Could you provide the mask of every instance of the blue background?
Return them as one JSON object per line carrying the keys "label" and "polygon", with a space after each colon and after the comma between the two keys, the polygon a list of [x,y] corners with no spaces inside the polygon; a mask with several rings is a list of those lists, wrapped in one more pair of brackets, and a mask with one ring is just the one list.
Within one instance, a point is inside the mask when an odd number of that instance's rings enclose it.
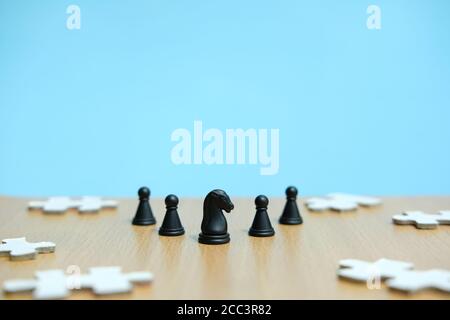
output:
{"label": "blue background", "polygon": [[[175,194],[201,196],[218,186],[233,195],[252,196],[259,194],[281,195],[288,184],[296,184],[302,194],[319,194],[335,191],[383,195],[450,194],[450,1],[376,0],[372,1],[176,0],[144,1],[48,1],[0,0],[0,193],[12,195],[135,195],[138,186],[149,185],[155,195]],[[170,159],[172,131],[178,128],[192,129],[194,120],[202,120],[205,128],[280,128],[280,170],[276,176],[260,176],[258,166],[175,166]],[[367,10],[369,4],[380,5],[382,12],[382,30],[367,30]],[[81,7],[81,30],[68,30],[66,9],[71,3]]]}

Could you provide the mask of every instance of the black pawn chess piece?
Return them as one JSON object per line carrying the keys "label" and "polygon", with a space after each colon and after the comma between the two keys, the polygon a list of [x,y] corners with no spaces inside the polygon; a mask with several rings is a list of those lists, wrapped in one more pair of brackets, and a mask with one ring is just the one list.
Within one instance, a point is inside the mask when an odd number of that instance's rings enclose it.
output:
{"label": "black pawn chess piece", "polygon": [[166,213],[161,227],[159,230],[159,235],[166,236],[175,236],[184,235],[185,231],[181,223],[177,210],[177,208],[179,201],[178,196],[171,194],[165,198],[166,209]]}
{"label": "black pawn chess piece", "polygon": [[282,214],[279,220],[280,225],[281,224],[294,225],[303,223],[303,221],[297,206],[296,200],[298,192],[297,188],[291,186],[286,189],[286,194],[287,200]]}
{"label": "black pawn chess piece", "polygon": [[257,237],[267,237],[274,236],[275,232],[271,224],[267,211],[269,201],[267,197],[263,195],[260,195],[255,198],[256,212],[251,228],[249,230],[249,235]]}
{"label": "black pawn chess piece", "polygon": [[145,187],[141,187],[138,191],[139,199],[139,204],[134,218],[132,222],[133,225],[151,225],[156,224],[156,220],[153,214],[149,201],[150,195],[151,193],[149,188]]}
{"label": "black pawn chess piece", "polygon": [[228,243],[230,240],[230,236],[227,230],[227,222],[222,210],[224,210],[228,213],[235,208],[226,192],[217,189],[208,193],[208,194],[205,198],[203,206],[203,218],[201,226],[201,232],[199,235],[198,241],[203,244],[208,244],[215,245]]}

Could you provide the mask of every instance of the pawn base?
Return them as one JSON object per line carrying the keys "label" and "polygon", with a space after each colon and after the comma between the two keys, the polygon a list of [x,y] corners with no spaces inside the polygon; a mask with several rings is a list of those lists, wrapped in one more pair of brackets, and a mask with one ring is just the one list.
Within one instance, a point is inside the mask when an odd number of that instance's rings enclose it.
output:
{"label": "pawn base", "polygon": [[304,221],[300,218],[280,218],[279,221],[280,224],[291,225],[296,225],[304,223],[302,222]]}
{"label": "pawn base", "polygon": [[184,234],[185,232],[186,231],[182,228],[178,229],[160,229],[159,231],[159,235],[164,236],[179,236]]}
{"label": "pawn base", "polygon": [[228,233],[224,234],[216,235],[211,235],[200,233],[198,239],[199,243],[206,244],[214,245],[225,244],[229,242],[230,242],[230,236]]}
{"label": "pawn base", "polygon": [[274,229],[258,230],[252,229],[252,227],[249,231],[249,235],[251,236],[258,237],[269,237],[274,236],[275,232]]}
{"label": "pawn base", "polygon": [[133,220],[132,223],[134,225],[143,226],[152,225],[156,224],[156,219],[148,219],[144,220]]}

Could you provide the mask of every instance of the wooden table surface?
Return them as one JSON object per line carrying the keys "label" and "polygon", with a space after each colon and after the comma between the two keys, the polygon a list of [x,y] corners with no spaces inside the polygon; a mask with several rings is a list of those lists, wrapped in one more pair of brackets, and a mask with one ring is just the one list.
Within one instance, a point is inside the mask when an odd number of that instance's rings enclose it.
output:
{"label": "wooden table surface", "polygon": [[[135,286],[133,293],[106,297],[117,299],[436,299],[449,299],[450,295],[434,290],[428,290],[412,295],[390,290],[383,285],[380,290],[369,290],[364,283],[356,283],[340,279],[336,275],[339,259],[352,258],[372,261],[383,257],[393,259],[413,262],[417,269],[441,268],[450,270],[450,226],[440,226],[435,230],[419,230],[412,226],[398,226],[391,223],[391,216],[405,210],[421,210],[432,213],[438,210],[450,209],[450,197],[435,197],[383,198],[383,204],[375,208],[362,208],[350,213],[325,212],[321,213],[309,212],[298,200],[304,221],[301,226],[284,226],[276,223],[286,200],[279,198],[270,199],[269,212],[276,234],[270,238],[254,238],[246,235],[255,214],[253,198],[231,198],[236,207],[230,214],[226,214],[231,240],[230,244],[215,246],[201,245],[197,241],[202,215],[202,199],[180,199],[179,213],[187,234],[179,237],[160,237],[157,232],[165,212],[163,199],[153,197],[151,204],[158,222],[157,226],[143,227],[130,225],[137,206],[137,199],[119,199],[119,206],[117,210],[108,209],[96,214],[81,214],[71,210],[62,215],[46,215],[39,211],[27,211],[27,199],[0,197],[0,239],[26,236],[29,242],[51,241],[57,244],[55,254],[39,254],[35,260],[21,262],[10,261],[8,257],[0,257],[0,284],[8,279],[31,278],[36,270],[55,269],[65,269],[71,265],[79,266],[84,273],[92,266],[121,266],[125,272],[150,270],[156,277],[151,285]],[[31,293],[7,294],[0,292],[0,299],[31,299]],[[70,299],[89,299],[98,298],[87,289],[71,295]]]}

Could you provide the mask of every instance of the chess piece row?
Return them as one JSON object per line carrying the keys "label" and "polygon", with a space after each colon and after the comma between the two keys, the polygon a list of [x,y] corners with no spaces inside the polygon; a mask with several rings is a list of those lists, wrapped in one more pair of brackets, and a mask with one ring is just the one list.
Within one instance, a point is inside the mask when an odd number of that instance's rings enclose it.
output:
{"label": "chess piece row", "polygon": [[[230,242],[230,236],[227,230],[227,222],[222,210],[224,210],[228,213],[235,208],[226,192],[219,189],[210,191],[204,200],[203,209],[203,217],[198,242],[205,244],[222,244]],[[255,198],[256,212],[253,222],[249,230],[249,235],[256,237],[269,237],[275,234],[274,228],[272,226],[267,212],[269,201],[265,195],[260,195]],[[185,231],[182,225],[178,212],[178,206],[179,200],[176,195],[170,194],[165,198],[166,212],[163,222],[159,230],[160,236],[176,236],[183,235]],[[156,224],[156,220],[154,216],[149,202],[151,193],[149,188],[145,187],[141,187],[138,191],[139,199],[139,204],[132,224],[143,226]],[[296,225],[303,223],[296,201],[298,192],[295,187],[291,186],[286,189],[286,203],[283,211],[279,219],[279,224]]]}

